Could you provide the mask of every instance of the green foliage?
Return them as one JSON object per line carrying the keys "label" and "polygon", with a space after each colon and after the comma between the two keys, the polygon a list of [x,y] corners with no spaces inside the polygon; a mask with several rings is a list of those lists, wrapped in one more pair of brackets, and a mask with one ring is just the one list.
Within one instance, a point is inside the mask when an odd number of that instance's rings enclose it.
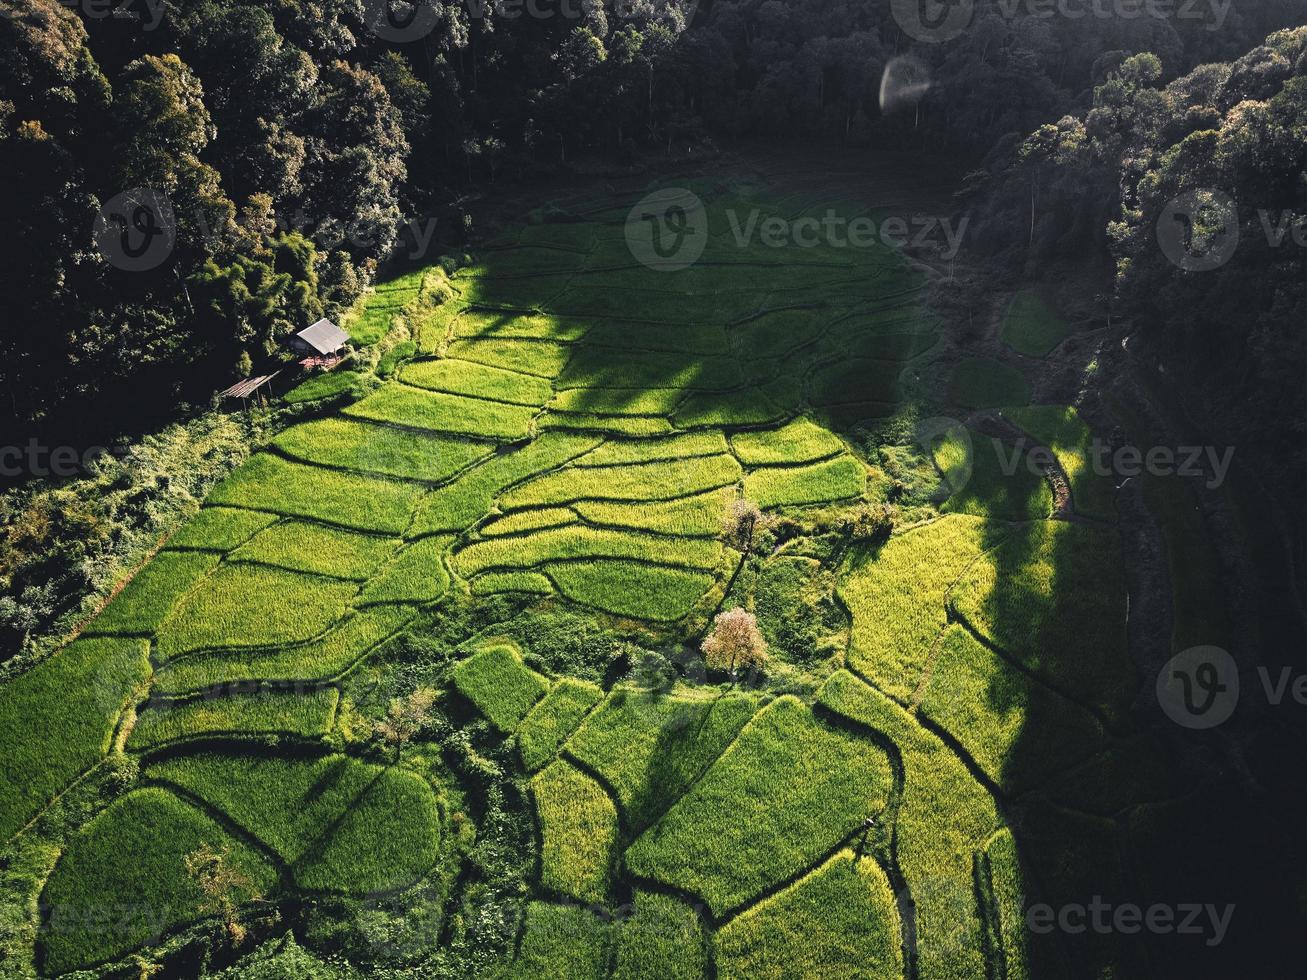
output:
{"label": "green foliage", "polygon": [[214,820],[160,788],[145,788],[123,797],[94,819],[73,839],[47,884],[41,901],[50,909],[51,922],[41,935],[46,970],[56,974],[118,958],[137,946],[159,940],[167,930],[202,918],[205,896],[184,869],[185,857],[205,845],[226,853],[231,866],[249,882],[235,896],[238,904],[276,887],[276,873],[250,846],[226,833]]}
{"label": "green foliage", "polygon": [[741,732],[738,738],[657,824],[640,836],[626,853],[627,866],[634,872],[701,896],[718,917],[805,868],[886,807],[893,779],[888,761],[872,742],[821,722],[804,703],[786,695],[758,713]]}
{"label": "green foliage", "polygon": [[673,896],[638,889],[634,896],[634,913],[621,920],[617,928],[614,980],[699,980],[707,976],[708,959],[702,925],[697,911]]}
{"label": "green foliage", "polygon": [[528,772],[535,772],[556,755],[559,749],[577,728],[588,713],[604,696],[603,691],[595,684],[564,677],[555,683],[546,696],[535,705],[518,728],[516,734],[518,751],[524,766]]}
{"label": "green foliage", "polygon": [[567,744],[567,751],[590,768],[600,773],[617,794],[623,812],[624,826],[636,834],[648,827],[723,753],[758,708],[758,697],[706,688],[678,689],[667,693],[619,685],[586,721]]}
{"label": "green foliage", "polygon": [[484,443],[332,417],[301,424],[278,434],[272,444],[288,455],[307,462],[386,475],[433,481],[445,480],[489,454],[491,447]]}
{"label": "green foliage", "polygon": [[404,531],[421,492],[418,487],[389,480],[360,476],[292,462],[264,453],[254,457],[213,491],[209,498],[210,503],[266,510],[290,516],[311,518],[362,530],[395,534]]}
{"label": "green foliage", "polygon": [[[811,664],[825,651],[831,638],[844,628],[845,623],[835,599],[835,576],[822,569],[819,562],[811,558],[782,555],[765,562],[752,585],[753,610],[771,652],[794,662]],[[737,590],[746,579],[743,574],[737,582]]]}
{"label": "green foliage", "polygon": [[813,504],[861,497],[866,491],[866,468],[860,461],[848,455],[836,459],[804,466],[764,468],[751,472],[744,480],[744,496],[764,508]]}
{"label": "green foliage", "polygon": [[827,977],[863,977],[872,980],[898,980],[903,974],[902,939],[895,897],[884,872],[872,857],[861,857],[846,848],[789,887],[731,920],[714,937],[717,976],[750,980],[754,978]]}
{"label": "green foliage", "polygon": [[460,692],[501,732],[510,733],[515,730],[538,700],[549,690],[549,684],[542,676],[523,665],[520,655],[512,646],[500,643],[485,648],[459,663],[454,669],[453,679]]}
{"label": "green foliage", "polygon": [[8,841],[69,783],[104,758],[117,720],[130,694],[149,676],[148,644],[140,640],[80,639],[0,687],[0,841]]}
{"label": "green foliage", "polygon": [[291,520],[278,524],[259,533],[228,556],[228,561],[256,562],[315,575],[362,580],[368,579],[375,571],[399,546],[398,540],[335,529],[303,521]]}
{"label": "green foliage", "polygon": [[539,823],[541,839],[541,885],[553,892],[585,902],[601,903],[606,900],[610,884],[611,869],[618,833],[617,813],[612,802],[602,788],[592,778],[561,759],[552,763],[532,779],[530,785]]}
{"label": "green foliage", "polygon": [[186,597],[157,634],[159,655],[166,659],[199,650],[255,646],[274,646],[306,641],[322,632],[342,617],[358,588],[357,583],[317,577],[249,563],[224,564]]}
{"label": "green foliage", "polygon": [[536,410],[531,407],[429,391],[391,382],[362,400],[347,407],[344,411],[346,415],[364,420],[402,425],[422,429],[509,441],[526,437]]}
{"label": "green foliage", "polygon": [[1035,357],[1044,357],[1070,335],[1071,329],[1040,289],[1027,289],[1014,295],[1000,329],[1001,339],[1016,352]]}
{"label": "green foliage", "polygon": [[339,698],[339,691],[333,687],[318,690],[288,693],[271,690],[261,690],[248,693],[196,698],[174,702],[158,700],[150,702],[137,719],[127,743],[129,751],[145,752],[179,740],[215,735],[255,736],[285,734],[313,738],[325,735],[331,727]]}
{"label": "green foliage", "polygon": [[396,344],[385,351],[378,360],[375,371],[378,377],[384,379],[389,379],[403,362],[410,360],[417,354],[418,346],[414,341],[405,341]]}
{"label": "green foliage", "polygon": [[966,408],[983,409],[1026,405],[1030,401],[1031,393],[1029,385],[1020,371],[1010,365],[988,358],[969,358],[962,361],[956,366],[949,388],[949,396],[952,401]]}

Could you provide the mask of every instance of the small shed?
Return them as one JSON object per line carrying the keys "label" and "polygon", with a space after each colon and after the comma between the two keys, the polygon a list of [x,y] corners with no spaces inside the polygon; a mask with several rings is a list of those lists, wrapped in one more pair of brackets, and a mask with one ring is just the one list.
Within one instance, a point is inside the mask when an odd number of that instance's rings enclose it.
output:
{"label": "small shed", "polygon": [[312,357],[328,357],[338,354],[350,339],[349,335],[330,320],[324,318],[290,338],[290,346],[299,353]]}

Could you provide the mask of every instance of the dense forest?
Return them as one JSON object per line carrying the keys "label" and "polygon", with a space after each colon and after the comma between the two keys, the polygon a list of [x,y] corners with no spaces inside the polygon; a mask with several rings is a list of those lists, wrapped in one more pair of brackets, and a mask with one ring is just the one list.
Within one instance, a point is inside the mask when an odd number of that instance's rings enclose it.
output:
{"label": "dense forest", "polygon": [[[0,157],[7,175],[3,203],[12,231],[1,247],[0,279],[14,306],[0,344],[0,380],[16,430],[64,431],[86,440],[183,395],[196,400],[269,354],[291,328],[353,304],[404,235],[429,247],[425,216],[437,216],[436,240],[455,244],[464,233],[456,201],[500,175],[545,175],[588,155],[628,164],[744,141],[832,141],[885,149],[928,149],[975,161],[997,240],[1027,222],[1034,227],[1015,262],[1036,265],[1055,251],[1110,243],[1118,259],[1121,310],[1203,347],[1193,357],[1224,368],[1238,346],[1237,390],[1275,391],[1294,375],[1293,338],[1277,336],[1268,321],[1292,315],[1291,271],[1273,262],[1256,282],[1240,270],[1263,257],[1250,251],[1220,276],[1190,281],[1140,255],[1143,230],[1174,190],[1215,183],[1288,211],[1301,203],[1302,45],[1299,34],[1262,39],[1300,13],[1292,0],[1196,9],[1204,16],[1083,21],[1011,13],[1004,4],[982,5],[971,28],[943,44],[909,37],[886,3],[639,0],[631,3],[451,4],[334,0],[306,7],[283,0],[125,3],[112,15],[80,13],[57,0],[4,0],[0,7]],[[91,236],[102,206],[141,187],[163,192],[175,223],[175,248],[153,269],[129,272],[108,261]],[[1222,327],[1220,309],[1242,308],[1251,294],[1267,312],[1251,343]],[[1194,289],[1212,322],[1178,326],[1166,314]]]}

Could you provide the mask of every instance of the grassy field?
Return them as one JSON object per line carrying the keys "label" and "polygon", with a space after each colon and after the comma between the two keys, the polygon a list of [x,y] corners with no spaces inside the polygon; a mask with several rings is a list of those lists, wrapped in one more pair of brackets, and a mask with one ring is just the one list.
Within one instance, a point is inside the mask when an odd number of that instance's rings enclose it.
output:
{"label": "grassy field", "polygon": [[[200,845],[226,848],[243,881],[232,902],[278,915],[276,929],[332,962],[331,974],[623,978],[847,977],[982,980],[1060,977],[1023,925],[1028,880],[1074,897],[1100,866],[1110,883],[1149,858],[1134,834],[1187,786],[1130,710],[1145,682],[1127,650],[1126,528],[1110,480],[1093,473],[1094,436],[1073,407],[1029,404],[1069,327],[1034,293],[1016,298],[1000,331],[1009,353],[986,357],[955,322],[924,307],[936,274],[887,247],[784,250],[736,242],[727,210],[819,219],[833,203],[824,193],[714,178],[690,183],[709,205],[706,262],[669,275],[633,260],[623,223],[647,190],[628,183],[552,203],[468,256],[382,282],[344,322],[357,345],[387,337],[376,379],[342,371],[309,379],[287,400],[309,404],[219,485],[73,643],[0,683],[0,961],[25,928],[46,974],[118,960],[116,976],[144,970],[125,958],[210,915],[183,865]],[[990,408],[1054,454],[1070,483],[1076,519],[1053,520],[1053,491],[1012,445],[960,426],[923,450],[911,434],[918,420]],[[767,648],[758,670],[730,677],[707,670],[700,648],[715,615],[737,606],[754,615]],[[768,511],[748,555],[731,546],[723,521],[741,499]],[[885,506],[894,528],[888,539],[855,540],[848,526],[870,504]],[[1179,527],[1187,489],[1149,483],[1148,498]],[[122,906],[125,927],[100,929],[81,910]],[[38,931],[36,908],[74,913],[69,929]],[[1129,957],[1093,953],[1084,972],[1105,976]],[[44,861],[12,902],[3,885]],[[396,723],[415,690],[431,708]],[[1200,620],[1187,591],[1182,637]],[[420,954],[392,939],[421,934]]]}
{"label": "grassy field", "polygon": [[459,690],[500,731],[511,734],[524,719],[532,708],[548,691],[549,685],[545,679],[524,665],[518,652],[509,644],[494,644],[459,663],[454,672],[453,679]]}
{"label": "grassy field", "polygon": [[823,724],[800,702],[786,696],[759,712],[698,782],[626,852],[626,863],[633,873],[680,888],[702,897],[717,916],[738,906],[770,886],[801,871],[884,809],[892,782],[889,764],[868,742]]}
{"label": "grassy field", "polygon": [[751,978],[828,977],[864,977],[870,980],[895,980],[903,975],[900,928],[893,892],[883,871],[871,857],[860,857],[845,849],[793,885],[731,920],[715,936],[717,976],[734,980]]}

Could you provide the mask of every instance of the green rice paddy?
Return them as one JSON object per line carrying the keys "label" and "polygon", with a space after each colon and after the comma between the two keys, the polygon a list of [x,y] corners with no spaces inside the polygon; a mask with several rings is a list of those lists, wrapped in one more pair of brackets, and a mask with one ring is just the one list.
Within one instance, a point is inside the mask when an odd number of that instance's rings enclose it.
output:
{"label": "green rice paddy", "polygon": [[[421,359],[392,363],[381,386],[344,408],[316,407],[241,465],[69,646],[0,686],[0,842],[40,833],[64,792],[129,759],[140,769],[133,786],[89,804],[55,845],[30,908],[81,909],[133,899],[162,912],[107,931],[81,917],[39,936],[33,958],[48,973],[119,963],[214,919],[183,865],[202,844],[224,851],[241,876],[236,905],[295,914],[295,939],[367,962],[380,902],[432,888],[437,936],[466,937],[498,915],[484,976],[650,978],[850,976],[920,980],[1027,980],[1048,960],[1020,925],[1027,874],[1060,887],[1068,859],[1027,834],[1035,798],[1101,826],[1145,792],[1120,733],[1139,680],[1127,651],[1125,565],[1111,488],[1085,462],[1094,435],[1073,408],[1029,403],[1032,381],[1021,369],[956,348],[951,326],[922,306],[931,274],[892,250],[811,249],[796,257],[734,243],[724,208],[755,205],[768,214],[822,213],[824,200],[707,181],[710,265],[663,275],[633,261],[621,225],[640,194],[615,193],[577,204],[568,221],[537,221],[509,230],[450,279],[454,295],[438,308],[419,302],[424,269],[381,285],[347,326],[359,345],[406,323]],[[901,469],[928,479],[959,471],[964,449],[945,438],[926,453],[895,439],[914,419],[1001,407],[1008,421],[1051,450],[1069,479],[1079,522],[1055,520],[1049,484],[1022,465],[1009,475],[976,430],[966,480],[943,495],[912,485],[889,540],[851,541],[841,519],[887,501]],[[697,650],[714,614],[737,602],[755,613],[773,648],[758,678],[707,672]],[[418,683],[437,689],[435,718],[399,744],[380,745],[373,726]],[[1003,339],[1028,355],[1057,343],[1044,310],[1015,304]],[[746,556],[722,540],[723,521],[741,499],[763,509],[762,546]],[[502,852],[528,852],[530,872],[501,907],[486,899]],[[489,784],[497,802],[526,828],[509,848],[482,819]],[[326,909],[349,909],[357,932],[322,925]],[[307,382],[294,401],[336,386],[340,372]],[[1139,769],[1166,772],[1158,750]]]}

